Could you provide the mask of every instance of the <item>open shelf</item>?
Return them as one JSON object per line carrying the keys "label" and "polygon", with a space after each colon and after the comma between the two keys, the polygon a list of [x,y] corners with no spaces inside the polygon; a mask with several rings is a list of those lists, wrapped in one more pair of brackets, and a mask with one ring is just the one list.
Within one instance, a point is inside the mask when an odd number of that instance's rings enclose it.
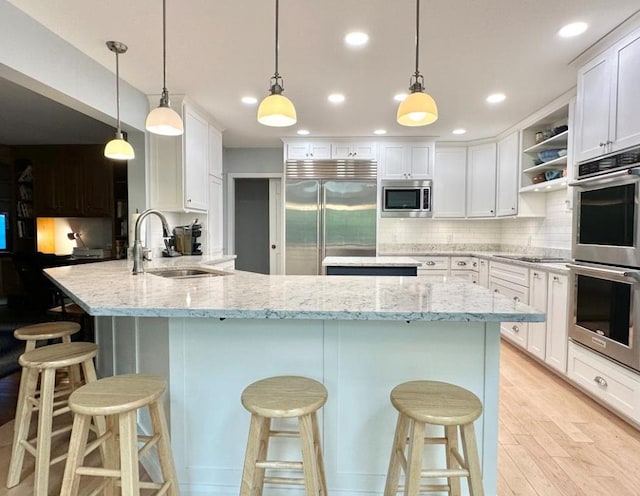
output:
{"label": "open shelf", "polygon": [[563,189],[567,187],[567,177],[563,177],[548,181],[545,181],[527,186],[520,188],[519,193],[529,192],[548,192],[554,190]]}
{"label": "open shelf", "polygon": [[533,153],[537,154],[538,152],[552,149],[563,148],[567,148],[568,136],[569,131],[568,130],[553,136],[541,142],[522,150],[526,153]]}
{"label": "open shelf", "polygon": [[566,154],[565,156],[536,165],[523,170],[523,173],[528,173],[526,174],[543,172],[543,171],[555,169],[562,168],[566,167],[567,163],[567,159]]}

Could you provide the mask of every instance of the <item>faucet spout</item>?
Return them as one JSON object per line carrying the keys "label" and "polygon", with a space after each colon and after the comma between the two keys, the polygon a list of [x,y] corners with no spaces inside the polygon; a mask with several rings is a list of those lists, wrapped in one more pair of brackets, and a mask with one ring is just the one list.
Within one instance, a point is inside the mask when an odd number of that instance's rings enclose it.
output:
{"label": "faucet spout", "polygon": [[171,236],[171,230],[165,217],[160,211],[153,209],[147,209],[140,214],[136,221],[135,228],[135,237],[133,249],[133,269],[132,271],[133,275],[139,274],[144,272],[143,259],[143,253],[141,237],[141,227],[142,223],[149,215],[154,214],[159,218],[162,224],[163,232],[163,237],[167,238]]}

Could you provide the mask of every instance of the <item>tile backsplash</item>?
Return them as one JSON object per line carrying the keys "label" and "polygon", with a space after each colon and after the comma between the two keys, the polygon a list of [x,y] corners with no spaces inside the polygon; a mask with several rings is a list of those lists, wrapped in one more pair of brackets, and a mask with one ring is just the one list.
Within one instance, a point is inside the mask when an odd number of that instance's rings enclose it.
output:
{"label": "tile backsplash", "polygon": [[567,207],[567,190],[547,193],[546,218],[516,218],[481,220],[397,219],[380,219],[378,235],[379,254],[416,253],[434,251],[505,251],[534,253],[551,252],[568,255],[571,248],[571,212]]}

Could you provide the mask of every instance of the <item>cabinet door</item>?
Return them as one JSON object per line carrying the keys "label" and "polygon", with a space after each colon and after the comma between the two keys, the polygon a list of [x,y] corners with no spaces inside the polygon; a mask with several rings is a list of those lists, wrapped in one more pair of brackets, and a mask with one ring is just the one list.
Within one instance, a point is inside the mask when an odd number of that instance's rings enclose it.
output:
{"label": "cabinet door", "polygon": [[[490,277],[489,288],[495,292],[525,304],[528,304],[529,298],[529,291],[527,287],[522,286]],[[511,322],[502,322],[500,327],[501,331],[501,335],[508,339],[512,342],[526,349],[528,340],[527,336],[528,332],[528,328],[526,323]]]}
{"label": "cabinet door", "polygon": [[317,159],[331,159],[331,144],[326,142],[311,142],[309,145],[309,154],[310,158]]}
{"label": "cabinet door", "polygon": [[483,259],[478,259],[478,283],[480,286],[487,287],[489,286],[489,265],[488,261]]}
{"label": "cabinet door", "polygon": [[605,153],[605,145],[609,140],[609,126],[611,87],[611,74],[607,51],[589,62],[578,71],[577,88],[576,112],[577,122],[575,138],[576,151],[575,160],[579,162],[591,159]]}
{"label": "cabinet door", "polygon": [[438,147],[436,151],[436,155],[433,188],[433,213],[434,217],[443,218],[461,218],[465,217],[466,211],[466,197],[465,193],[466,183],[466,162],[467,154],[466,147],[448,148],[442,148]]}
{"label": "cabinet door", "polygon": [[309,150],[308,143],[288,143],[287,146],[287,159],[292,159],[292,160],[309,158]]}
{"label": "cabinet door", "polygon": [[352,158],[352,151],[350,143],[332,143],[331,150],[332,158],[337,159],[348,159]]}
{"label": "cabinet door", "polygon": [[499,142],[497,146],[497,181],[496,204],[496,216],[509,216],[517,214],[518,199],[519,151],[519,145],[518,132],[515,132],[510,135]]}
{"label": "cabinet door", "polygon": [[33,192],[35,216],[46,217],[54,217],[59,215],[58,195],[55,189],[55,183],[57,175],[55,162],[38,161],[36,157],[33,161]]}
{"label": "cabinet door", "polygon": [[380,155],[379,159],[381,167],[381,179],[398,180],[408,179],[408,174],[406,160],[406,145],[402,143],[385,143],[380,145]]}
{"label": "cabinet door", "polygon": [[356,142],[351,145],[350,150],[351,154],[351,158],[358,159],[368,159],[373,160],[377,159],[377,144],[374,142]]}
{"label": "cabinet door", "polygon": [[412,143],[407,146],[407,165],[409,177],[411,179],[430,179],[432,176],[432,156],[434,153],[434,147],[433,143]]}
{"label": "cabinet door", "polygon": [[496,143],[491,143],[482,145],[468,147],[467,177],[467,217],[495,217],[496,166]]}
{"label": "cabinet door", "polygon": [[185,210],[195,210],[204,211],[208,210],[207,185],[209,144],[208,146],[209,130],[207,121],[185,104],[184,119],[185,124],[184,161],[184,176],[185,180],[184,203]]}
{"label": "cabinet door", "polygon": [[567,372],[568,319],[568,301],[569,297],[568,282],[568,276],[562,275],[550,274],[548,285],[547,322],[546,363],[564,374]]}
{"label": "cabinet door", "polygon": [[612,113],[610,133],[610,139],[612,143],[612,151],[619,150],[640,144],[640,82],[640,31],[636,31],[616,44],[612,50],[612,64],[614,68],[612,72],[614,79],[612,83],[616,91],[612,92]]}
{"label": "cabinet door", "polygon": [[209,231],[207,252],[213,255],[222,255],[223,251],[223,187],[221,178],[217,177],[213,175],[209,175],[209,202],[208,225],[208,231]]}
{"label": "cabinet door", "polygon": [[[547,302],[547,273],[537,270],[532,270],[530,274],[529,293],[529,305],[542,312],[546,312]],[[527,350],[532,354],[541,360],[545,359],[546,340],[547,326],[545,322],[528,323],[527,344]]]}

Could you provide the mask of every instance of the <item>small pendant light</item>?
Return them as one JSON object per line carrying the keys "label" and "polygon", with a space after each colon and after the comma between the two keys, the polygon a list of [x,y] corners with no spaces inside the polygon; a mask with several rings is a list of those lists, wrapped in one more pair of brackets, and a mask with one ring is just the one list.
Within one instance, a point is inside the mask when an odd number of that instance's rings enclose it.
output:
{"label": "small pendant light", "polygon": [[283,81],[278,72],[278,28],[279,6],[279,0],[275,0],[275,72],[270,81],[270,95],[264,98],[259,106],[257,118],[258,122],[264,125],[274,127],[283,127],[290,126],[296,123],[297,119],[295,108],[293,104],[289,99],[282,95],[283,89]]}
{"label": "small pendant light", "polygon": [[116,56],[116,89],[117,111],[117,122],[116,135],[115,139],[109,141],[105,147],[104,153],[105,157],[116,160],[129,160],[135,157],[134,151],[132,147],[128,142],[124,140],[120,125],[120,107],[119,84],[119,62],[118,55],[126,52],[128,48],[126,44],[116,41],[108,41],[106,44],[110,51],[114,52]]}
{"label": "small pendant light", "polygon": [[162,15],[163,21],[163,88],[158,108],[154,109],[148,114],[145,125],[147,131],[155,134],[169,136],[175,136],[182,135],[184,131],[183,121],[177,112],[170,107],[169,94],[166,85],[166,76],[167,72],[166,67],[166,0],[162,0],[163,11]]}
{"label": "small pendant light", "polygon": [[428,94],[424,92],[424,78],[419,72],[418,68],[419,50],[419,10],[420,0],[416,0],[416,20],[415,73],[410,79],[410,94],[400,104],[397,111],[397,122],[402,125],[407,126],[421,126],[430,124],[434,122],[438,119],[438,112],[436,104],[433,98]]}

